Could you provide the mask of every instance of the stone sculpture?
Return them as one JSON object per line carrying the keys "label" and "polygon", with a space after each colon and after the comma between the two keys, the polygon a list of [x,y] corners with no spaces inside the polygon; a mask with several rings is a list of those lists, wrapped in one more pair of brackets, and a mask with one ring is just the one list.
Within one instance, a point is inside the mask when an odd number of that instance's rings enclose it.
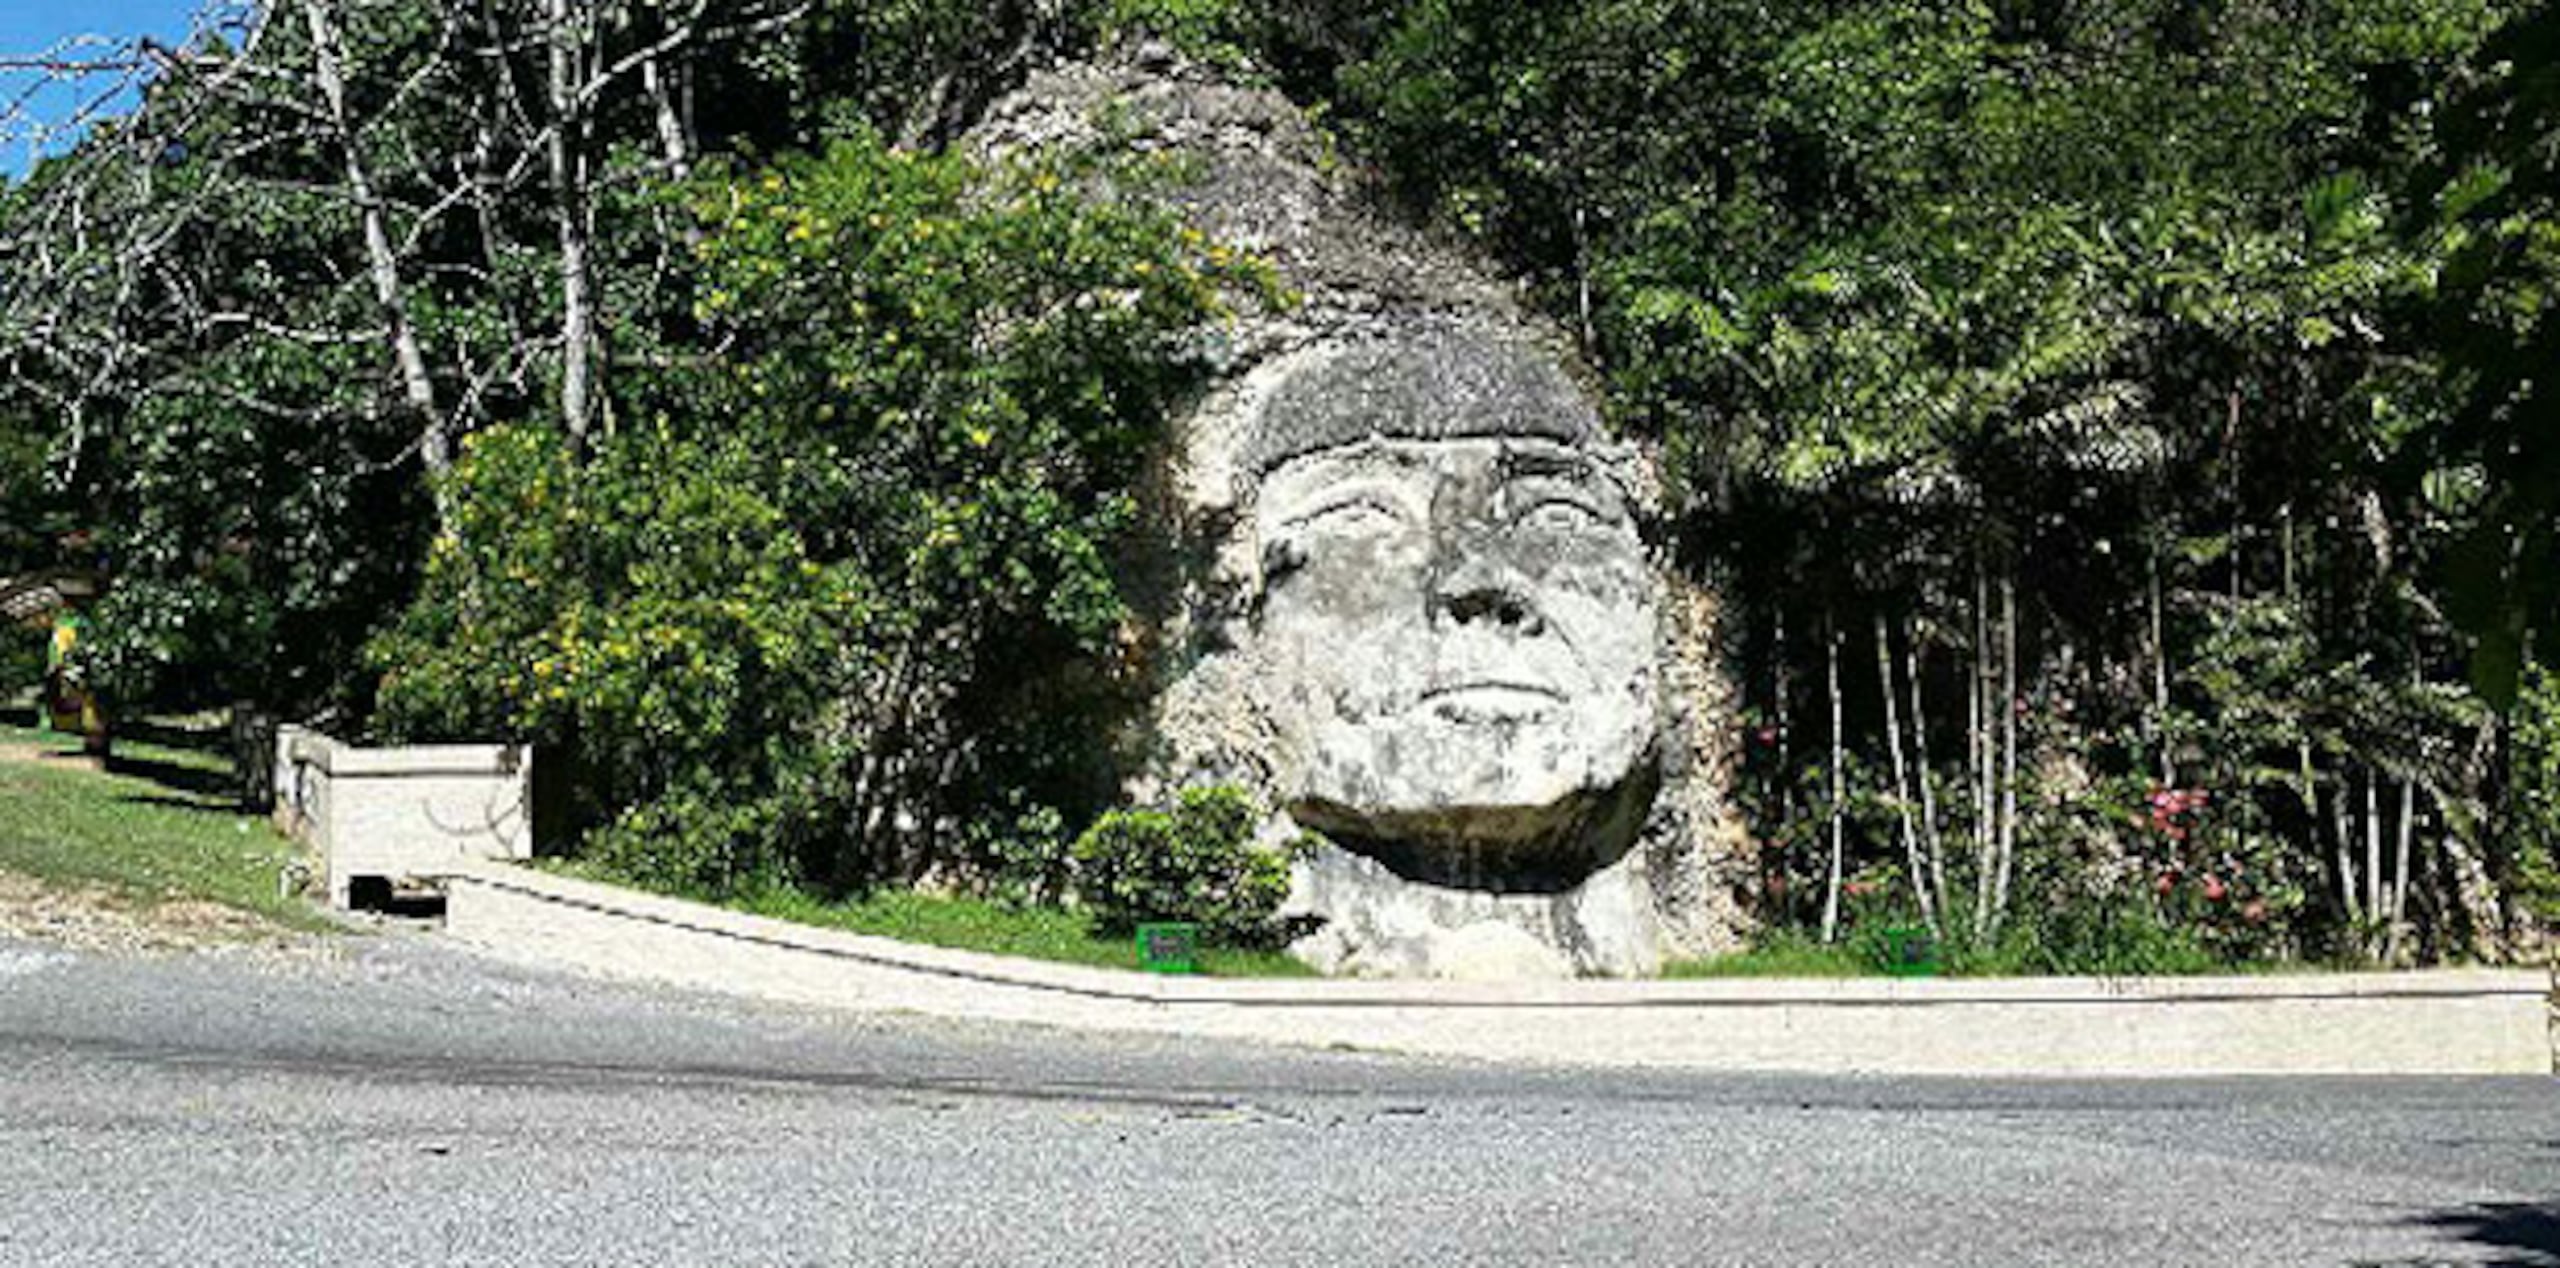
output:
{"label": "stone sculpture", "polygon": [[1252,452],[1260,592],[1256,628],[1272,678],[1260,687],[1275,733],[1274,767],[1294,775],[1278,794],[1301,823],[1340,841],[1359,841],[1402,874],[1452,887],[1559,886],[1589,872],[1607,847],[1590,839],[1652,756],[1657,723],[1653,589],[1623,458],[1601,448],[1592,411],[1566,379],[1536,352],[1465,331],[1437,331],[1319,351],[1287,366],[1259,421]]}
{"label": "stone sculpture", "polygon": [[1156,52],[1125,63],[1057,67],[994,108],[976,139],[988,151],[1035,144],[1108,144],[1181,153],[1195,173],[1172,197],[1202,231],[1268,257],[1304,301],[1212,333],[1226,373],[1177,431],[1161,512],[1173,545],[1153,638],[1160,691],[1134,744],[1137,794],[1208,780],[1246,784],[1276,809],[1267,834],[1275,843],[1311,829],[1325,840],[1297,869],[1290,909],[1321,923],[1295,950],[1327,971],[1438,977],[1650,972],[1667,955],[1721,948],[1740,926],[1729,888],[1735,849],[1709,595],[1674,578],[1645,543],[1653,486],[1643,453],[1610,438],[1560,344],[1481,270],[1387,216],[1338,176],[1303,118],[1275,93],[1235,87]]}

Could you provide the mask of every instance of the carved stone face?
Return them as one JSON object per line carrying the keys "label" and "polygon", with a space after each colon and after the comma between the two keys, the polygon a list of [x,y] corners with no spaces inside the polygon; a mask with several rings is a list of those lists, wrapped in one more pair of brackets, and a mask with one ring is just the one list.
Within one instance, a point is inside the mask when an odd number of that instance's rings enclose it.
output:
{"label": "carved stone face", "polygon": [[1492,845],[1514,855],[1578,849],[1564,839],[1649,756],[1656,723],[1652,586],[1628,493],[1611,466],[1583,446],[1543,436],[1465,435],[1444,439],[1373,437],[1288,458],[1264,477],[1254,514],[1262,565],[1260,636],[1277,677],[1269,710],[1299,786],[1282,790],[1299,820],[1331,833],[1400,842],[1426,852]]}

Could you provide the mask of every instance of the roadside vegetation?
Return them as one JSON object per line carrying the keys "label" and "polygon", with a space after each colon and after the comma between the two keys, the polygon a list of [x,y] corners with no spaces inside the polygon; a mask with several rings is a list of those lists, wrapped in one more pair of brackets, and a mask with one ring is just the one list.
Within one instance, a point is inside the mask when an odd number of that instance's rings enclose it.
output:
{"label": "roadside vegetation", "polygon": [[[1019,906],[978,898],[891,888],[833,900],[792,887],[693,895],[742,912],[808,925],[934,946],[1121,970],[1140,966],[1133,934],[1108,934],[1090,913],[1045,906]],[[1228,977],[1289,977],[1313,975],[1313,969],[1284,952],[1205,944],[1195,959],[1196,970],[1206,975]],[[566,873],[606,881],[625,879],[609,869],[574,863],[561,867]]]}
{"label": "roadside vegetation", "polygon": [[1741,894],[1778,959],[1851,954],[1891,925],[1934,929],[1956,964],[2135,972],[2268,963],[2424,964],[2533,957],[2560,911],[2559,445],[2549,381],[2560,220],[2560,10],[2507,0],[1764,3],[1760,0],[738,1],[688,21],[661,5],[279,0],[214,6],[197,42],[88,69],[146,79],[136,112],[68,136],[0,197],[0,571],[109,562],[115,577],[78,670],[124,711],[244,701],[354,737],[535,741],[573,775],[567,827],[583,864],[642,884],[733,899],[784,892],[853,911],[911,886],[1112,921],[1115,887],[1216,927],[1241,946],[1274,936],[1254,853],[1220,826],[1167,886],[1079,846],[1164,840],[1118,805],[1125,723],[1151,669],[1133,557],[1148,464],[1230,310],[1286,303],[1265,270],[1147,201],[1160,170],[1116,152],[970,156],[952,144],[1031,64],[1154,40],[1291,94],[1388,196],[1514,275],[1604,380],[1613,422],[1663,457],[1666,553],[1716,589],[1742,697],[1730,730],[1752,850]]}
{"label": "roadside vegetation", "polygon": [[281,883],[297,852],[260,817],[242,811],[229,761],[205,749],[126,741],[108,772],[89,769],[80,756],[80,740],[11,725],[0,727],[0,744],[17,756],[0,762],[0,870],[65,890],[99,889],[132,906],[147,918],[153,909],[176,902],[211,902],[242,912],[284,929],[317,930],[332,927],[298,892]]}
{"label": "roadside vegetation", "polygon": [[1280,949],[1292,929],[1275,914],[1288,889],[1287,852],[1258,849],[1250,838],[1262,814],[1249,798],[1231,788],[1187,789],[1166,806],[1111,810],[1072,842],[1060,834],[1055,814],[1039,811],[974,837],[974,856],[985,860],[960,892],[886,886],[829,895],[782,871],[749,878],[682,879],[621,854],[599,853],[554,864],[563,871],[590,879],[641,883],[667,892],[773,918],[966,950],[1117,968],[1137,966],[1136,930],[1147,923],[1178,922],[1196,926],[1198,971],[1215,976],[1304,976],[1313,970]]}

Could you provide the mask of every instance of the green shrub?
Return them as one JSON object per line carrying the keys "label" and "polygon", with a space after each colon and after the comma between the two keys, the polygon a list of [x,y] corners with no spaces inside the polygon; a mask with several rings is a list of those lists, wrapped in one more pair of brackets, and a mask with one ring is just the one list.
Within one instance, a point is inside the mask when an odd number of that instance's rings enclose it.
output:
{"label": "green shrub", "polygon": [[1148,921],[1196,922],[1210,941],[1237,946],[1271,945],[1286,933],[1276,915],[1288,892],[1291,852],[1262,849],[1252,840],[1262,812],[1246,794],[1228,786],[1186,788],[1169,808],[1141,808],[1106,812],[1073,846],[1077,895],[1093,910],[1099,927],[1116,934]]}
{"label": "green shrub", "polygon": [[6,702],[37,688],[42,682],[47,662],[48,632],[40,626],[0,621],[0,702]]}
{"label": "green shrub", "polygon": [[616,870],[645,883],[711,890],[791,866],[791,842],[818,832],[828,813],[823,771],[840,756],[818,725],[822,706],[844,683],[836,648],[856,625],[856,579],[808,559],[800,539],[752,480],[761,463],[740,445],[696,443],[663,433],[627,435],[577,467],[556,435],[535,427],[506,427],[473,436],[449,486],[454,530],[437,542],[419,599],[370,649],[382,676],[375,729],[392,740],[476,738],[534,742],[579,776],[574,821],[599,829],[592,848]]}
{"label": "green shrub", "polygon": [[1062,815],[1052,806],[1026,803],[1016,796],[1004,812],[981,817],[965,832],[962,862],[976,875],[979,895],[1002,906],[1020,909],[1061,906],[1073,890],[1074,842],[1066,832]]}
{"label": "green shrub", "polygon": [[1967,975],[2085,975],[2108,976],[2193,975],[2227,970],[2238,962],[2212,945],[2202,930],[2172,923],[2176,915],[2129,896],[2085,897],[2048,906],[2021,903],[1987,945],[1953,944],[1948,957],[1951,970]]}
{"label": "green shrub", "polygon": [[2510,775],[2513,801],[2511,841],[2507,852],[2519,904],[2546,928],[2560,927],[2560,678],[2547,667],[2535,666],[2526,673],[2513,716],[2514,734],[2513,766]]}
{"label": "green shrub", "polygon": [[505,739],[541,742],[576,782],[574,822],[598,862],[638,881],[714,891],[785,880],[831,894],[990,866],[1028,902],[1057,897],[1063,832],[968,833],[989,805],[1089,805],[1108,784],[1074,766],[1094,756],[1051,719],[1109,694],[1118,639],[1130,617],[1116,566],[1136,523],[1136,490],[1171,404],[1198,379],[1194,350],[1172,336],[1218,319],[1228,286],[1268,291],[1268,271],[1187,230],[1168,212],[1094,197],[1088,163],[907,153],[866,132],[753,172],[716,171],[677,192],[704,220],[684,267],[709,352],[637,366],[613,379],[622,426],[582,455],[538,422],[497,426],[472,437],[443,491],[451,512],[415,604],[371,649],[381,679],[375,729],[390,740]]}

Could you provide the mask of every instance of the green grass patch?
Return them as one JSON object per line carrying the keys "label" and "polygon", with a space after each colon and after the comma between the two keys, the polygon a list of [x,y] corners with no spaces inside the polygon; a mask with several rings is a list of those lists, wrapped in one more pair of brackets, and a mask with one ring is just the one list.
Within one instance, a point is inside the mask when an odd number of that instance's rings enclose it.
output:
{"label": "green grass patch", "polygon": [[196,898],[245,911],[290,928],[314,930],[334,927],[321,913],[300,899],[279,895],[279,874],[297,851],[262,818],[237,809],[231,764],[225,755],[193,748],[119,741],[114,766],[105,774],[66,760],[78,753],[79,740],[10,726],[0,728],[0,743],[64,756],[65,761],[0,761],[0,869],[50,884],[100,886],[146,908],[166,901]]}
{"label": "green grass patch", "polygon": [[1882,975],[1882,967],[1858,950],[1792,936],[1767,937],[1761,945],[1723,956],[1669,962],[1663,967],[1662,977],[1672,979],[1752,978],[1831,978]]}
{"label": "green grass patch", "polygon": [[[2121,912],[2096,931],[2075,927],[2062,932],[2015,928],[1986,947],[1952,937],[1943,945],[1937,976],[1957,978],[2072,976],[2159,977],[2353,971],[2374,966],[2302,960],[2240,960],[2215,957],[2186,938]],[[1764,931],[1749,949],[1721,956],[1668,963],[1661,976],[1679,979],[1736,978],[1827,978],[1886,976],[1887,949],[1879,933],[1850,929],[1837,943],[1825,944],[1810,932],[1783,928]]]}
{"label": "green grass patch", "polygon": [[[677,895],[756,915],[927,945],[1081,965],[1127,969],[1139,967],[1133,939],[1101,935],[1088,914],[1051,908],[1013,908],[981,900],[900,890],[881,890],[856,898],[830,901],[797,889],[779,888],[725,899],[697,894]],[[1197,962],[1202,974],[1225,977],[1314,977],[1314,969],[1282,952],[1203,947]],[[627,879],[572,862],[557,862],[555,870],[604,883],[628,884]]]}

